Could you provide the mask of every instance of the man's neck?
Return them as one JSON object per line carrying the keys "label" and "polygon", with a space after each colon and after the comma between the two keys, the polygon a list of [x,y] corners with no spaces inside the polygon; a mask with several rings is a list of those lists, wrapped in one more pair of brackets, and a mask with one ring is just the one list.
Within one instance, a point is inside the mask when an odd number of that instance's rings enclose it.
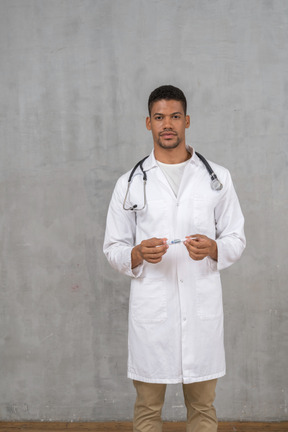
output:
{"label": "man's neck", "polygon": [[176,164],[184,162],[191,158],[191,154],[186,148],[186,147],[179,149],[181,148],[169,149],[164,149],[157,147],[156,149],[154,146],[154,155],[156,160],[163,163],[170,164]]}

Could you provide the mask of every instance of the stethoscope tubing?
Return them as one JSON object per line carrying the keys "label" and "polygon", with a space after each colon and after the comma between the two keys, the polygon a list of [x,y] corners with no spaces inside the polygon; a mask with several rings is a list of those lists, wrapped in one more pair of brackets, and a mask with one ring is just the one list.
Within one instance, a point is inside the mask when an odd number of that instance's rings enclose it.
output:
{"label": "stethoscope tubing", "polygon": [[[146,188],[147,176],[146,172],[143,168],[143,164],[145,160],[150,156],[148,155],[138,162],[131,171],[130,175],[129,175],[127,188],[125,196],[123,203],[123,209],[125,210],[138,211],[143,210],[146,206],[147,202],[146,195]],[[142,208],[138,209],[136,204],[131,207],[125,207],[131,183],[133,176],[135,172],[139,166],[141,170],[143,175],[143,186],[144,202]],[[217,176],[212,169],[210,165],[203,155],[202,156],[199,152],[195,152],[196,154],[205,166],[210,176],[211,182],[211,188],[216,191],[220,191],[223,187],[222,183],[219,180]]]}

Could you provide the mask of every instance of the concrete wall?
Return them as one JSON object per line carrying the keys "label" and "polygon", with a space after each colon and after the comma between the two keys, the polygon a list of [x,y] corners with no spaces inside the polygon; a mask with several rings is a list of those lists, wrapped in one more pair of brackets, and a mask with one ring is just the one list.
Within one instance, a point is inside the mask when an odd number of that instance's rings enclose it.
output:
{"label": "concrete wall", "polygon": [[[111,270],[102,253],[102,245],[107,207],[116,178],[151,150],[153,141],[145,128],[146,105],[149,92],[161,84],[170,83],[181,87],[187,95],[192,124],[187,139],[206,157],[230,168],[246,218],[247,249],[241,261],[223,273],[228,373],[219,383],[217,398],[218,415],[222,419],[263,420],[287,420],[288,387],[287,360],[288,356],[287,323],[287,228],[288,40],[288,1],[281,0],[0,0],[0,124],[1,130],[0,213],[1,217],[0,362],[0,417],[6,420],[131,420],[134,391],[130,381],[126,379],[128,279]],[[165,419],[180,420],[186,416],[180,386],[169,386],[165,408]]]}

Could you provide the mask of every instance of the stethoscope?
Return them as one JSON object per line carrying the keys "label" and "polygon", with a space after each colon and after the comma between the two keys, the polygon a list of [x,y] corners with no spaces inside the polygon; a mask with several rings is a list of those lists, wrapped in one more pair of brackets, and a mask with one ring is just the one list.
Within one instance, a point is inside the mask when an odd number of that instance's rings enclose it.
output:
{"label": "stethoscope", "polygon": [[[129,176],[128,181],[127,189],[123,203],[123,209],[125,210],[138,211],[143,210],[146,206],[147,202],[146,197],[146,189],[147,175],[143,168],[143,164],[145,160],[149,157],[149,155],[144,158],[138,162],[132,170]],[[143,188],[144,202],[143,207],[139,209],[136,204],[131,207],[126,208],[126,202],[130,187],[133,176],[135,172],[139,166],[141,170],[143,175]],[[215,174],[207,160],[200,153],[196,152],[196,154],[205,166],[210,176],[212,190],[216,191],[220,191],[223,187],[222,183],[218,179],[216,174]]]}

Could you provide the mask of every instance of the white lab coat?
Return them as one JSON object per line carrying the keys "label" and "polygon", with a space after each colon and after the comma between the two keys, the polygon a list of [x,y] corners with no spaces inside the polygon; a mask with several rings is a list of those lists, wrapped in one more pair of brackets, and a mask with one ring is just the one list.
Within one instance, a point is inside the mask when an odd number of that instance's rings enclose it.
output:
{"label": "white lab coat", "polygon": [[[123,202],[127,187],[127,182],[130,172],[123,175],[117,182],[109,207],[104,245],[104,252],[111,265],[120,272],[131,276],[130,302],[129,306],[128,369],[128,377],[140,381],[155,383],[190,383],[217,378],[225,375],[225,355],[223,341],[223,323],[222,292],[219,271],[229,266],[240,257],[245,247],[244,220],[229,172],[225,168],[210,162],[224,188],[220,191],[211,190],[209,173],[192,148],[187,148],[193,155],[185,167],[178,194],[176,198],[165,176],[157,164],[153,151],[142,166],[147,173],[147,203],[146,208],[138,212],[123,210]],[[131,271],[131,249],[143,240],[154,237],[171,239],[182,238],[193,234],[203,234],[217,241],[218,249],[218,263],[208,257],[200,261],[195,261],[190,258],[183,243],[170,246],[160,263],[152,264],[145,262]],[[137,204],[140,209],[143,204],[143,175],[138,167],[133,177],[126,206]]]}

